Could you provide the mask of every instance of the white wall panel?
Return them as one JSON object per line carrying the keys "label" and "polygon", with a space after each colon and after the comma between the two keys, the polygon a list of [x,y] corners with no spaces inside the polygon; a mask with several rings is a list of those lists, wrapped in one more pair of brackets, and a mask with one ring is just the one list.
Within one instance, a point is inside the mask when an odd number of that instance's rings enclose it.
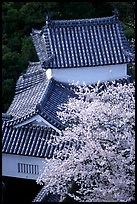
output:
{"label": "white wall panel", "polygon": [[[43,171],[43,167],[45,166],[44,162],[45,162],[44,158],[39,158],[28,156],[15,155],[11,154],[7,154],[3,153],[2,156],[2,175],[5,176],[14,177],[18,178],[31,179],[36,180],[38,177]],[[21,168],[25,163],[25,168],[24,170],[23,168],[21,172]],[[36,167],[34,166],[38,167],[36,169],[32,169],[32,167]],[[27,173],[23,173],[24,171],[25,170],[25,172],[29,172]],[[27,166],[28,168],[27,170],[26,168]]]}
{"label": "white wall panel", "polygon": [[59,81],[69,83],[73,83],[79,82],[80,85],[82,85],[84,81],[87,84],[95,83],[98,81],[104,81],[117,79],[122,78],[127,76],[127,64],[119,64],[117,65],[102,66],[94,67],[87,67],[79,68],[55,69],[48,69],[46,73],[49,79],[52,77],[56,80]]}

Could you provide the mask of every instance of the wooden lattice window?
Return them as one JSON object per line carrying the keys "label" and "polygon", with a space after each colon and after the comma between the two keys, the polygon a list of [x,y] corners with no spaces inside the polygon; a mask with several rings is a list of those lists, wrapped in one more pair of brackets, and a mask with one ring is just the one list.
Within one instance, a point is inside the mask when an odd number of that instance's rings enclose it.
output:
{"label": "wooden lattice window", "polygon": [[18,163],[18,173],[23,173],[34,174],[38,175],[39,173],[39,169],[38,165],[28,164],[22,163]]}

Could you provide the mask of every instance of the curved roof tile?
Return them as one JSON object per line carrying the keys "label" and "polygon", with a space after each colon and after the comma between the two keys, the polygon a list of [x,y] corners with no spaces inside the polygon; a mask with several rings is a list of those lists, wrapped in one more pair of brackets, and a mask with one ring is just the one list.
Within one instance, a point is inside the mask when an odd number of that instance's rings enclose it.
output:
{"label": "curved roof tile", "polygon": [[12,126],[8,126],[7,124],[8,123],[4,121],[2,127],[2,151],[3,153],[20,155],[38,157],[45,158],[49,158],[53,157],[54,151],[57,148],[55,144],[49,143],[49,139],[50,139],[54,136],[58,136],[58,133],[54,130],[51,128],[44,127],[40,126],[32,125],[23,126],[16,128]]}
{"label": "curved roof tile", "polygon": [[134,55],[133,51],[129,46],[128,42],[124,34],[122,24],[119,20],[117,14],[110,17],[98,18],[88,19],[66,20],[48,20],[48,23],[39,31],[33,30],[31,34],[33,42],[35,47],[40,61],[43,68],[64,68],[87,67],[98,66],[115,64],[128,63],[134,61]]}

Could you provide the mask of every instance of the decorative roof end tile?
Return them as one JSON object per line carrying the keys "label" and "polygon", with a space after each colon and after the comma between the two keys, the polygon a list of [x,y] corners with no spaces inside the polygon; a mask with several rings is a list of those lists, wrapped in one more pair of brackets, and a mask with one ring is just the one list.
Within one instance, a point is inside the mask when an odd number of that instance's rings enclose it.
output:
{"label": "decorative roof end tile", "polygon": [[49,15],[46,15],[46,26],[48,26],[49,20]]}
{"label": "decorative roof end tile", "polygon": [[41,30],[37,30],[32,28],[32,32],[31,35],[37,34],[41,35],[42,31]]}

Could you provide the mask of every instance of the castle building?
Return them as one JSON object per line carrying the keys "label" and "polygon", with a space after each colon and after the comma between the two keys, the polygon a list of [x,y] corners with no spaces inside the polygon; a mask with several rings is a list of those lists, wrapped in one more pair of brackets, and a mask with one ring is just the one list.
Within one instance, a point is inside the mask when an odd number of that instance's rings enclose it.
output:
{"label": "castle building", "polygon": [[[133,63],[135,59],[135,55],[128,42],[124,34],[122,24],[119,19],[118,13],[116,11],[112,16],[108,17],[88,19],[64,20],[52,20],[47,18],[45,26],[43,26],[41,30],[34,30],[33,28],[31,35],[39,60],[38,62],[29,62],[29,64],[25,74],[22,74],[19,78],[16,84],[15,95],[11,104],[7,112],[2,114],[2,175],[6,177],[19,178],[30,180],[36,180],[40,174],[44,166],[43,162],[44,158],[51,158],[58,147],[53,144],[47,142],[54,135],[58,135],[61,130],[65,128],[57,115],[58,106],[68,101],[70,97],[74,97],[74,94],[71,88],[71,83],[77,83],[80,85],[86,84],[87,85],[91,84],[95,85],[99,81],[102,83],[108,82],[121,83],[128,83],[132,80],[127,71],[129,63]],[[39,196],[34,200],[39,202],[43,198]],[[62,144],[62,146],[71,145],[70,143],[68,144]]]}

